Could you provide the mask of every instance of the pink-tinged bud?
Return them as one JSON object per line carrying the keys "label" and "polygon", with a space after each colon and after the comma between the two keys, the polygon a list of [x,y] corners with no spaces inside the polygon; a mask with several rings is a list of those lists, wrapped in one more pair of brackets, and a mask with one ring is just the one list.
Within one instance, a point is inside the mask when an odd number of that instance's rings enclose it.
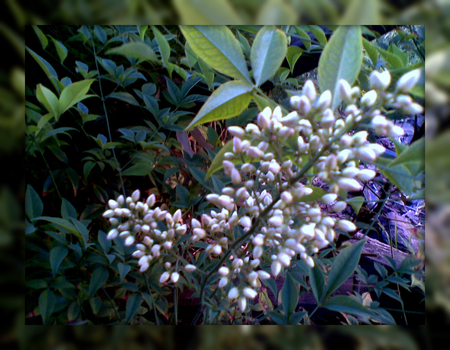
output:
{"label": "pink-tinged bud", "polygon": [[368,161],[368,162],[375,161],[377,157],[376,153],[369,147],[361,147],[357,149],[356,152],[357,157],[361,159],[361,160]]}
{"label": "pink-tinged bud", "polygon": [[300,229],[300,231],[305,237],[312,238],[315,236],[315,223],[311,223],[307,224],[304,224]]}
{"label": "pink-tinged bud", "polygon": [[247,304],[247,300],[245,296],[241,296],[238,300],[238,303],[239,309],[242,313],[243,312],[246,310]]}
{"label": "pink-tinged bud", "polygon": [[125,240],[125,246],[131,246],[135,241],[135,237],[133,236],[128,236]]}
{"label": "pink-tinged bud", "polygon": [[146,271],[149,267],[149,263],[147,262],[143,264],[140,266],[140,272],[142,273]]}
{"label": "pink-tinged bud", "polygon": [[316,107],[318,110],[323,111],[330,106],[332,100],[332,96],[330,90],[326,90],[326,91],[322,93],[317,102]]}
{"label": "pink-tinged bud", "polygon": [[325,226],[330,228],[334,227],[335,223],[335,220],[333,218],[329,217],[324,217],[323,219],[322,217],[321,223]]}
{"label": "pink-tinged bud", "polygon": [[[219,204],[219,195],[217,194],[208,194],[206,197],[207,200],[213,204]],[[195,219],[192,219],[192,221],[193,223]]]}
{"label": "pink-tinged bud", "polygon": [[138,265],[140,266],[148,262],[149,258],[148,260],[148,256],[145,255],[143,256],[139,259]]}
{"label": "pink-tinged bud", "polygon": [[243,290],[243,295],[248,298],[250,299],[254,299],[257,295],[258,293],[254,290],[252,288],[246,287]]}
{"label": "pink-tinged bud", "polygon": [[282,216],[272,216],[272,217],[268,219],[268,223],[270,226],[279,227],[283,224],[283,220],[284,221]]}
{"label": "pink-tinged bud", "polygon": [[120,232],[116,229],[113,229],[108,232],[107,237],[108,240],[112,240],[118,237],[119,233]]}
{"label": "pink-tinged bud", "polygon": [[184,267],[186,271],[191,272],[192,272],[196,270],[196,266],[191,264],[188,264]]}
{"label": "pink-tinged bud", "polygon": [[345,102],[350,102],[351,100],[351,87],[349,83],[344,79],[340,79],[338,83],[338,89],[339,97]]}
{"label": "pink-tinged bud", "polygon": [[277,261],[279,260],[274,260],[272,263],[271,268],[272,276],[276,278],[279,274],[281,272],[282,266],[281,262]]}
{"label": "pink-tinged bud", "polygon": [[233,184],[236,185],[240,184],[241,182],[241,177],[239,171],[237,169],[233,168],[231,172],[231,179]]}
{"label": "pink-tinged bud", "polygon": [[287,191],[284,191],[281,195],[281,199],[284,203],[288,204],[292,202],[293,201],[293,197],[291,193]]}
{"label": "pink-tinged bud", "polygon": [[321,119],[321,126],[324,128],[329,128],[333,126],[335,122],[335,118],[333,113],[331,109],[327,108],[323,113],[323,115]]}
{"label": "pink-tinged bud", "polygon": [[102,216],[106,218],[111,218],[115,215],[115,211],[111,209],[109,209],[105,211]]}
{"label": "pink-tinged bud", "polygon": [[246,228],[250,228],[252,226],[252,222],[251,218],[247,216],[244,216],[239,219],[239,223],[242,227]]}
{"label": "pink-tinged bud", "polygon": [[357,228],[354,223],[350,222],[352,221],[344,220],[339,220],[337,223],[337,227],[342,230],[348,232],[352,232],[356,230]]}
{"label": "pink-tinged bud", "polygon": [[173,283],[177,283],[180,277],[179,273],[177,272],[173,272],[171,275],[171,280]]}
{"label": "pink-tinged bud", "polygon": [[272,115],[272,109],[271,111],[270,107],[267,107],[261,112],[260,112],[257,118],[257,122],[260,128],[262,129],[266,129],[270,126],[269,125]]}
{"label": "pink-tinged bud", "polygon": [[146,204],[148,204],[149,208],[153,207],[153,206],[155,203],[156,199],[154,194],[150,195],[147,199]]}
{"label": "pink-tinged bud", "polygon": [[281,166],[275,161],[271,161],[273,162],[270,162],[269,167],[269,171],[270,171],[274,174],[276,175],[281,170]]}
{"label": "pink-tinged bud", "polygon": [[234,153],[238,154],[240,153],[242,149],[241,144],[242,146],[242,142],[240,138],[234,137],[233,140],[233,149]]}
{"label": "pink-tinged bud", "polygon": [[111,225],[118,225],[119,223],[118,219],[117,219],[113,217],[108,219],[110,220],[109,221]]}
{"label": "pink-tinged bud", "polygon": [[291,259],[286,253],[282,252],[281,252],[277,255],[277,259],[285,266],[288,267],[290,265]]}
{"label": "pink-tinged bud", "polygon": [[223,276],[227,276],[229,273],[229,268],[225,266],[221,266],[223,267],[219,268],[218,273],[222,275]]}
{"label": "pink-tinged bud", "polygon": [[311,102],[309,98],[305,96],[301,96],[298,103],[297,110],[299,111],[300,115],[304,116],[308,115],[311,110]]}
{"label": "pink-tinged bud", "polygon": [[285,126],[290,127],[295,127],[297,124],[299,120],[299,117],[298,112],[294,111],[285,116],[286,117],[281,118],[280,122]]}
{"label": "pink-tinged bud", "polygon": [[228,129],[229,133],[236,137],[240,138],[241,140],[245,135],[245,133],[244,129],[238,126],[229,126]]}
{"label": "pink-tinged bud", "polygon": [[228,283],[228,278],[226,277],[222,277],[219,281],[218,287],[220,288],[224,288]]}
{"label": "pink-tinged bud", "polygon": [[222,163],[225,170],[225,174],[227,175],[231,175],[233,169],[235,169],[235,168],[234,164],[230,161],[226,160],[225,159]]}
{"label": "pink-tinged bud", "polygon": [[340,178],[338,181],[338,186],[342,189],[348,192],[361,191],[362,187],[358,181],[354,179],[350,178]]}
{"label": "pink-tinged bud", "polygon": [[260,159],[263,157],[264,153],[259,148],[254,146],[250,146],[246,153],[247,153],[247,156],[253,159]]}
{"label": "pink-tinged bud", "polygon": [[236,197],[239,199],[246,199],[250,196],[246,188],[244,187],[240,187],[236,192]]}
{"label": "pink-tinged bud", "polygon": [[222,193],[225,195],[230,196],[234,196],[235,192],[235,189],[231,187],[225,187],[222,189]]}
{"label": "pink-tinged bud", "polygon": [[206,235],[206,231],[204,229],[200,228],[196,228],[193,230],[193,234],[195,235],[201,239],[203,239]]}
{"label": "pink-tinged bud", "polygon": [[302,90],[302,94],[308,98],[311,102],[314,102],[316,98],[317,94],[314,84],[312,81],[313,80],[307,80],[304,85]]}
{"label": "pink-tinged bud", "polygon": [[361,99],[361,102],[363,106],[369,107],[373,105],[376,102],[377,98],[377,94],[375,90],[371,90],[365,94],[364,95]]}
{"label": "pink-tinged bud", "polygon": [[377,71],[372,71],[369,78],[370,86],[371,88],[384,91],[389,86],[391,81],[391,77],[389,71],[386,70],[381,73]]}
{"label": "pink-tinged bud", "polygon": [[228,299],[234,299],[239,295],[239,291],[237,287],[232,287],[234,288],[231,288],[228,294]]}
{"label": "pink-tinged bud", "polygon": [[336,200],[337,196],[337,194],[332,193],[328,193],[322,197],[322,200],[324,204],[330,204]]}
{"label": "pink-tinged bud", "polygon": [[173,217],[173,221],[176,223],[179,223],[181,221],[182,215],[181,210],[179,209],[174,213]]}
{"label": "pink-tinged bud", "polygon": [[258,245],[254,247],[253,252],[253,258],[258,259],[262,256],[263,252],[263,250],[262,246]]}
{"label": "pink-tinged bud", "polygon": [[172,246],[173,245],[172,241],[167,241],[163,243],[163,248],[167,250],[169,250]]}
{"label": "pink-tinged bud", "polygon": [[417,83],[420,79],[421,71],[420,69],[416,69],[404,75],[398,80],[396,88],[397,88],[397,91],[402,92],[407,92],[411,90]]}
{"label": "pink-tinged bud", "polygon": [[335,212],[339,212],[343,211],[347,207],[347,203],[343,201],[339,201],[333,205],[332,210]]}
{"label": "pink-tinged bud", "polygon": [[376,172],[372,170],[368,169],[362,169],[357,176],[358,179],[365,182],[371,180],[376,176]]}
{"label": "pink-tinged bud", "polygon": [[140,196],[140,192],[139,190],[135,190],[132,194],[132,196],[131,197],[133,202],[137,202],[139,200]]}
{"label": "pink-tinged bud", "polygon": [[299,109],[299,105],[301,97],[302,96],[295,95],[293,96],[291,96],[290,101],[291,106],[296,109],[298,110]]}
{"label": "pink-tinged bud", "polygon": [[278,121],[279,122],[281,120],[282,116],[282,111],[280,106],[278,106],[273,110],[272,117],[272,118]]}
{"label": "pink-tinged bud", "polygon": [[252,135],[258,136],[260,135],[260,131],[259,127],[256,124],[250,123],[246,126],[245,130],[247,134]]}
{"label": "pink-tinged bud", "polygon": [[143,244],[136,244],[136,248],[141,251],[146,251],[146,246]]}
{"label": "pink-tinged bud", "polygon": [[262,280],[266,280],[271,278],[270,274],[263,270],[258,270],[257,272],[260,279]]}

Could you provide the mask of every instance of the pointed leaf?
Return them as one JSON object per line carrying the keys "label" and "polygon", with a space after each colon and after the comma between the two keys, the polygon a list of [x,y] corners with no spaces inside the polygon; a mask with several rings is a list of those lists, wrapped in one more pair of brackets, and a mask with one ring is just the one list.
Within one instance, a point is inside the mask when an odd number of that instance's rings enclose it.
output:
{"label": "pointed leaf", "polygon": [[99,288],[100,288],[105,284],[107,280],[109,275],[108,271],[105,268],[101,267],[96,269],[93,273],[91,277],[89,288],[89,297],[91,298]]}
{"label": "pointed leaf", "polygon": [[281,291],[282,301],[283,310],[284,310],[287,317],[289,321],[291,315],[295,310],[298,304],[299,298],[299,288],[290,273],[287,274],[283,287]]}
{"label": "pointed leaf", "polygon": [[51,37],[52,40],[56,49],[58,56],[60,60],[61,64],[63,64],[64,60],[67,58],[68,52],[67,48],[59,41]]}
{"label": "pointed leaf", "polygon": [[140,42],[130,42],[118,47],[106,51],[106,54],[114,54],[139,59],[144,61],[159,62],[158,58],[152,48],[144,43]]}
{"label": "pointed leaf", "polygon": [[370,317],[375,315],[373,311],[366,307],[356,300],[348,296],[339,295],[331,298],[324,303],[323,307],[333,311],[341,312],[354,315],[365,317]]}
{"label": "pointed leaf", "polygon": [[112,244],[111,240],[108,240],[107,237],[106,233],[100,230],[98,233],[98,240],[102,248],[104,253],[106,254],[108,253],[110,249]]}
{"label": "pointed leaf", "polygon": [[44,71],[56,89],[58,90],[58,86],[57,79],[58,81],[58,76],[55,69],[44,59],[29,48],[27,46],[26,49],[29,53],[36,61],[39,65]]}
{"label": "pointed leaf", "polygon": [[186,130],[192,129],[194,126],[208,122],[218,120],[223,120],[238,116],[241,113],[247,108],[251,100],[251,96],[250,91],[252,91],[252,86],[246,82],[238,81],[228,81],[215,90],[204,104],[192,122],[188,126]]}
{"label": "pointed leaf", "polygon": [[273,77],[285,58],[287,50],[287,38],[284,32],[274,26],[264,26],[258,33],[253,43],[251,50],[251,60],[253,72],[253,75],[256,85],[259,86],[269,79]]}
{"label": "pointed leaf", "polygon": [[178,14],[181,18],[180,22],[189,25],[204,25],[221,24],[226,25],[237,24],[241,22],[239,15],[234,9],[234,8],[229,0],[217,0],[213,1],[207,0],[173,0],[172,2]]}
{"label": "pointed leaf", "polygon": [[325,293],[325,279],[324,274],[320,267],[318,265],[316,260],[315,262],[315,266],[310,271],[310,282],[313,293],[318,304],[320,304],[322,301],[324,297]]}
{"label": "pointed leaf", "polygon": [[303,44],[308,51],[310,50],[311,44],[311,39],[309,35],[299,26],[294,26],[294,28],[300,38],[301,38],[306,40],[302,40]]}
{"label": "pointed leaf", "polygon": [[61,215],[64,219],[69,220],[70,220],[71,217],[76,219],[77,217],[77,212],[73,205],[68,201],[64,198],[62,200],[61,211]]}
{"label": "pointed leaf", "polygon": [[137,101],[134,96],[129,93],[125,92],[115,92],[110,94],[105,98],[113,98],[118,99],[125,102],[135,106],[140,106],[140,105]]}
{"label": "pointed leaf", "polygon": [[63,90],[59,99],[58,106],[59,113],[61,114],[70,108],[86,98],[94,96],[92,95],[86,95],[89,90],[91,85],[96,79],[86,79],[88,80],[83,80],[72,84],[68,86]]}
{"label": "pointed leaf", "polygon": [[242,49],[238,41],[234,36],[229,28],[225,26],[180,26],[182,32],[193,51],[207,64],[221,73],[238,79],[245,80],[251,84],[251,81]]}
{"label": "pointed leaf", "polygon": [[170,77],[172,72],[172,68],[169,64],[169,60],[171,52],[170,46],[163,34],[155,27],[157,26],[152,26],[152,29],[158,44],[160,50],[161,58],[163,64],[168,70]]}
{"label": "pointed leaf", "polygon": [[25,196],[25,213],[30,220],[31,220],[42,215],[43,209],[43,204],[41,199],[37,193],[32,186],[28,184],[27,186],[27,190]]}
{"label": "pointed leaf", "polygon": [[354,83],[360,71],[363,59],[362,48],[362,43],[361,28],[358,26],[341,26],[334,32],[324,50],[319,61],[318,73],[319,77],[319,85],[322,92],[330,90],[333,98],[331,108],[335,109],[341,101],[338,92],[338,82],[341,78],[347,80],[350,85]]}
{"label": "pointed leaf", "polygon": [[41,44],[43,49],[45,50],[48,45],[48,40],[46,36],[39,27],[40,26],[34,25],[32,25],[32,27],[36,34]]}
{"label": "pointed leaf", "polygon": [[369,56],[371,60],[374,67],[377,65],[378,61],[378,51],[376,47],[370,42],[367,39],[363,38],[363,44],[364,48]]}
{"label": "pointed leaf", "polygon": [[125,323],[128,325],[133,318],[140,307],[142,302],[142,298],[140,294],[139,293],[135,293],[129,297],[126,303],[126,314]]}
{"label": "pointed leaf", "polygon": [[52,91],[41,84],[38,84],[36,90],[36,97],[40,103],[42,103],[45,107],[54,117],[58,117],[58,98]]}
{"label": "pointed leaf", "polygon": [[54,308],[56,304],[56,298],[53,292],[49,289],[46,289],[40,294],[39,299],[39,310],[41,314],[43,321],[44,325],[47,324],[49,318],[53,312]]}
{"label": "pointed leaf", "polygon": [[121,283],[131,269],[131,266],[127,265],[129,264],[124,264],[120,262],[118,263],[118,267],[120,278]]}
{"label": "pointed leaf", "polygon": [[60,246],[59,245],[57,246],[51,250],[50,255],[50,262],[52,270],[53,277],[56,277],[59,267],[61,263],[67,255],[68,254],[68,250],[66,247]]}
{"label": "pointed leaf", "polygon": [[348,247],[344,248],[334,260],[329,274],[327,283],[326,292],[326,296],[329,296],[336,290],[352,275],[356,268],[358,264],[366,240],[361,240]]}

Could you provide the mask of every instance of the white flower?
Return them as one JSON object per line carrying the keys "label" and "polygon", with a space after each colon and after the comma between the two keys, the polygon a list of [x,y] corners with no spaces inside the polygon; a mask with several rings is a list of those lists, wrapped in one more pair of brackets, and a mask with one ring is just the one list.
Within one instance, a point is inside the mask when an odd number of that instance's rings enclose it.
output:
{"label": "white flower", "polygon": [[305,224],[300,228],[300,232],[305,236],[311,238],[313,238],[315,234],[314,230],[315,228],[315,223],[308,223],[310,224]]}
{"label": "white flower", "polygon": [[270,121],[272,116],[272,112],[270,108],[271,107],[267,107],[261,112],[260,112],[257,118],[257,122],[261,129],[267,129],[269,126]]}
{"label": "white flower", "polygon": [[229,128],[228,126],[228,131],[234,136],[242,139],[245,135],[245,130],[238,126],[230,126]]}
{"label": "white flower", "polygon": [[263,252],[263,250],[262,246],[258,246],[260,245],[256,246],[255,246],[253,250],[253,258],[258,259],[262,256]]}
{"label": "white flower", "polygon": [[247,300],[245,296],[241,296],[238,301],[238,303],[240,311],[244,312],[246,308],[247,304]]}
{"label": "white flower", "polygon": [[222,247],[219,245],[214,245],[212,249],[212,254],[217,255],[217,256],[221,254],[222,252]]}
{"label": "white flower", "polygon": [[223,276],[227,276],[229,273],[229,268],[225,266],[221,266],[223,267],[219,268],[218,273],[222,275]]}
{"label": "white flower", "polygon": [[135,241],[135,237],[133,236],[128,236],[125,240],[125,246],[131,246]]}
{"label": "white flower", "polygon": [[282,265],[278,260],[274,260],[272,263],[271,268],[271,270],[273,277],[277,277],[281,271]]}
{"label": "white flower", "polygon": [[326,91],[322,93],[317,102],[316,107],[318,110],[323,111],[330,106],[332,98],[332,96],[330,90],[326,90]]}
{"label": "white flower", "polygon": [[335,212],[339,212],[343,211],[347,206],[347,203],[343,201],[339,201],[333,205],[332,210]]}
{"label": "white flower", "polygon": [[257,272],[260,279],[263,280],[269,279],[271,278],[270,274],[263,270],[258,270]]}
{"label": "white flower", "polygon": [[205,237],[206,235],[206,231],[204,229],[200,228],[196,228],[193,230],[193,234],[200,238],[201,239]]}
{"label": "white flower", "polygon": [[282,252],[280,252],[277,256],[278,260],[285,266],[288,267],[290,265],[291,259],[286,253]]}
{"label": "white flower", "polygon": [[357,176],[358,179],[365,182],[370,180],[374,178],[376,176],[376,172],[372,170],[368,169],[362,169],[364,170],[360,170],[359,174]]}
{"label": "white flower", "polygon": [[239,223],[242,227],[246,228],[250,228],[252,226],[252,222],[251,218],[247,216],[244,216],[239,219]]}
{"label": "white flower", "polygon": [[287,191],[284,191],[281,195],[281,199],[284,203],[288,204],[292,202],[293,201],[293,197],[291,193]]}
{"label": "white flower", "polygon": [[[201,223],[196,219],[194,217],[191,221],[191,226],[194,228],[200,228],[202,227]],[[208,197],[213,195],[208,195],[207,194],[206,199],[209,200]],[[218,195],[214,195],[217,196],[218,199]]]}
{"label": "white flower", "polygon": [[113,229],[108,232],[107,237],[108,240],[112,240],[118,237],[119,233],[118,229]]}
{"label": "white flower", "polygon": [[307,80],[304,85],[302,90],[302,94],[308,98],[311,102],[315,101],[317,94],[314,84],[312,81],[313,80]]}
{"label": "white flower", "polygon": [[222,277],[219,281],[218,287],[221,288],[225,287],[226,286],[228,282],[228,278],[226,277]]}
{"label": "white flower", "polygon": [[149,267],[149,263],[147,262],[143,264],[142,264],[140,268],[140,272],[142,272],[142,273],[146,271]]}
{"label": "white flower", "polygon": [[115,211],[111,209],[107,210],[103,213],[103,215],[102,216],[106,218],[111,218],[115,215]]}
{"label": "white flower", "polygon": [[412,71],[411,71],[404,75],[398,80],[396,88],[397,88],[397,91],[402,92],[407,92],[411,90],[417,83],[419,80],[421,74],[421,70],[420,69],[416,69]]}
{"label": "white flower", "polygon": [[156,198],[154,194],[151,195],[147,198],[146,205],[147,203],[149,208],[153,207],[154,203],[155,205]]}
{"label": "white flower", "polygon": [[108,201],[108,205],[111,209],[115,209],[118,208],[119,204],[115,201],[111,199],[111,200]]}
{"label": "white flower", "polygon": [[236,185],[240,184],[241,180],[241,177],[239,171],[237,169],[233,168],[231,172],[231,179],[233,184]]}
{"label": "white flower", "polygon": [[329,204],[335,201],[337,197],[337,194],[331,193],[329,193],[327,194],[322,197],[322,202],[323,200],[324,204]]}
{"label": "white flower", "polygon": [[391,80],[391,77],[389,71],[384,71],[381,73],[375,70],[370,74],[369,80],[370,84],[370,87],[375,89],[384,91],[390,84]]}
{"label": "white flower", "polygon": [[278,227],[282,225],[283,223],[283,217],[281,216],[272,216],[272,217],[268,219],[268,224],[272,226]]}
{"label": "white flower", "polygon": [[377,156],[375,152],[372,148],[368,147],[359,147],[356,151],[356,153],[357,157],[365,161],[375,161],[377,157]]}

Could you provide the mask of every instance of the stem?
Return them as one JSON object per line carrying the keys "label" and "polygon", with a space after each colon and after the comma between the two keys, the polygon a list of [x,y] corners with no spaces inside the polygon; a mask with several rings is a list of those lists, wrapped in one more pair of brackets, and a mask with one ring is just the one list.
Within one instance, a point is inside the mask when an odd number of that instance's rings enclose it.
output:
{"label": "stem", "polygon": [[148,290],[148,294],[149,294],[152,301],[154,313],[155,318],[156,322],[157,325],[161,325],[160,324],[159,318],[156,311],[156,304],[155,304],[153,296],[148,282],[148,278],[146,273],[144,273],[144,277],[146,284],[146,286]]}
{"label": "stem", "polygon": [[113,307],[115,313],[118,320],[121,321],[120,315],[118,313],[116,304],[114,302],[107,292],[106,292],[104,288],[102,286],[102,290],[109,300]]}
{"label": "stem", "polygon": [[178,289],[176,286],[174,289],[174,301],[175,317],[175,325],[177,325],[178,315]]}
{"label": "stem", "polygon": [[[104,97],[101,81],[101,76],[99,73],[98,78],[98,80],[100,91],[101,98],[105,115],[106,122],[109,139],[112,143],[112,136],[110,127],[109,120]],[[122,170],[120,167],[114,148],[112,148],[112,152],[116,163],[116,168],[119,174],[120,181],[122,186],[123,195],[126,197],[125,189],[123,180],[122,175]],[[97,55],[95,45],[93,41],[93,32],[91,29],[91,40],[93,49],[94,59],[97,71],[99,72],[99,69],[97,59]]]}
{"label": "stem", "polygon": [[[364,239],[366,237],[368,233],[372,230],[373,227],[375,222],[377,221],[379,216],[380,216],[383,209],[387,201],[383,201],[378,211],[372,221],[369,227],[366,231],[364,235]],[[391,186],[389,186],[388,192],[386,197],[390,198],[389,197],[391,192]]]}

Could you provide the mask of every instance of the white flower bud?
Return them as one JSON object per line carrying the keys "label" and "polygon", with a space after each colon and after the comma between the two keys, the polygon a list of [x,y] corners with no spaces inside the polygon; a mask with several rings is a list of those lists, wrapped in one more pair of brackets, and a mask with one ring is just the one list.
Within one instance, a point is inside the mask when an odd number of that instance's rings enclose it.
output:
{"label": "white flower bud", "polygon": [[293,201],[293,197],[291,193],[287,191],[284,191],[281,195],[281,199],[284,203],[288,204],[292,202]]}
{"label": "white flower bud", "polygon": [[222,247],[219,245],[214,245],[212,249],[212,254],[217,255],[217,256],[221,254],[222,252]]}
{"label": "white flower bud", "polygon": [[315,233],[314,229],[316,224],[314,223],[308,223],[310,224],[305,224],[301,226],[300,231],[305,237],[312,238],[314,237]]}
{"label": "white flower bud", "polygon": [[162,273],[162,274],[159,281],[161,283],[165,283],[170,277],[170,273],[166,271],[167,272]]}
{"label": "white flower bud", "polygon": [[370,87],[377,90],[381,90],[383,91],[390,85],[391,79],[390,73],[386,70],[381,73],[375,70],[370,74],[369,80],[370,84]]}
{"label": "white flower bud", "polygon": [[201,239],[203,239],[206,235],[206,231],[204,229],[200,228],[196,228],[193,230],[193,234],[195,235]]}
{"label": "white flower bud", "polygon": [[360,172],[359,168],[349,166],[342,170],[342,175],[347,178],[352,178],[356,177],[359,173]]}
{"label": "white flower bud", "polygon": [[385,148],[381,145],[377,144],[369,144],[369,146],[373,151],[374,149],[375,154],[378,156],[384,153],[385,152]]}
{"label": "white flower bud", "polygon": [[140,266],[140,272],[142,273],[146,271],[149,267],[149,263],[147,262],[141,265]]}
{"label": "white flower bud", "polygon": [[365,94],[364,95],[361,99],[361,102],[363,106],[369,107],[373,105],[376,102],[377,98],[377,94],[375,90],[371,90]]}
{"label": "white flower bud", "polygon": [[350,102],[351,100],[351,87],[349,83],[344,79],[340,79],[338,83],[338,89],[339,97],[345,102]]}
{"label": "white flower bud", "polygon": [[279,227],[283,224],[284,218],[283,220],[283,216],[272,216],[272,217],[268,219],[268,223],[270,226]]}
{"label": "white flower bud", "polygon": [[229,126],[228,129],[229,133],[236,137],[240,138],[242,139],[245,135],[245,130],[238,126]]}
{"label": "white flower bud", "polygon": [[218,273],[222,275],[223,276],[227,276],[229,273],[229,268],[225,266],[221,266],[223,267],[219,268]]}
{"label": "white flower bud", "polygon": [[353,222],[346,220],[339,220],[337,223],[337,227],[343,230],[343,231],[350,232],[355,231],[357,228]]}
{"label": "white flower bud", "polygon": [[105,211],[102,216],[106,218],[111,218],[115,215],[115,211],[111,209],[109,209]]}
{"label": "white flower bud", "polygon": [[252,241],[254,245],[263,245],[264,243],[264,237],[266,236],[262,235],[264,234],[258,233],[253,239]]}
{"label": "white flower bud", "polygon": [[120,195],[117,199],[118,204],[121,205],[124,203],[124,196],[122,195]]}
{"label": "white flower bud", "polygon": [[362,131],[355,133],[352,137],[352,144],[357,145],[363,144],[363,143],[367,141],[368,133],[367,131]]}
{"label": "white flower bud", "polygon": [[322,197],[322,202],[323,200],[324,204],[329,204],[335,201],[337,197],[337,194],[331,193],[329,193],[327,194]]}
{"label": "white flower bud", "polygon": [[182,217],[182,213],[180,209],[179,209],[174,213],[173,218],[173,220],[175,223],[179,223],[180,222]]}
{"label": "white flower bud", "polygon": [[144,244],[138,243],[140,244],[136,244],[136,248],[141,251],[146,251],[146,246]]}
{"label": "white flower bud", "polygon": [[345,178],[340,178],[338,181],[338,186],[342,189],[348,192],[361,191],[362,187],[358,181],[354,179],[343,177]]}
{"label": "white flower bud", "polygon": [[315,101],[317,94],[314,84],[312,81],[313,80],[307,80],[304,85],[302,90],[302,94],[308,98],[311,102]]}
{"label": "white flower bud", "polygon": [[139,190],[135,190],[132,194],[132,196],[131,197],[133,202],[137,202],[139,200],[140,196],[140,192]]}
{"label": "white flower bud", "polygon": [[233,169],[235,169],[235,166],[231,161],[225,160],[222,162],[225,172],[226,175],[231,175]]}
{"label": "white flower bud", "polygon": [[223,277],[219,280],[218,287],[221,288],[225,287],[228,283],[228,279],[227,277]]}
{"label": "white flower bud", "polygon": [[243,295],[248,298],[250,299],[254,299],[257,295],[258,293],[254,290],[252,288],[246,287],[243,290]]}
{"label": "white flower bud", "polygon": [[244,216],[239,219],[239,223],[242,227],[246,228],[250,228],[252,226],[252,222],[251,218],[247,216]]}
{"label": "white flower bud", "polygon": [[337,156],[337,160],[339,164],[344,164],[347,160],[348,159],[352,156],[352,151],[348,149],[343,149],[345,150],[340,151]]}
{"label": "white flower bud", "polygon": [[135,241],[135,237],[133,236],[128,236],[125,240],[125,246],[131,246]]}
{"label": "white flower bud", "polygon": [[149,247],[153,245],[154,241],[150,238],[151,237],[145,236],[143,242],[145,245],[149,246]]}
{"label": "white flower bud", "polygon": [[138,259],[140,259],[143,255],[144,257],[145,253],[139,250],[138,250],[132,253],[133,258],[134,257]]}
{"label": "white flower bud", "polygon": [[173,283],[177,283],[180,277],[179,273],[177,272],[173,272],[171,275],[171,280]]}
{"label": "white flower bud", "polygon": [[291,260],[290,256],[283,252],[280,252],[277,256],[278,261],[280,261],[284,266],[288,267],[290,264]]}
{"label": "white flower bud", "polygon": [[362,160],[370,162],[376,160],[377,156],[373,149],[369,147],[359,147],[356,151],[356,156]]}
{"label": "white flower bud", "polygon": [[364,170],[360,170],[359,174],[357,176],[358,179],[365,182],[371,180],[376,176],[376,172],[372,170],[368,169],[362,169]]}
{"label": "white flower bud", "polygon": [[196,266],[191,264],[188,264],[184,267],[186,271],[191,272],[192,272],[196,270]]}
{"label": "white flower bud", "polygon": [[281,262],[277,261],[279,260],[274,260],[272,263],[271,268],[272,276],[276,278],[279,274],[281,272],[282,266]]}
{"label": "white flower bud", "polygon": [[335,225],[335,220],[333,218],[329,217],[326,217],[322,218],[322,219],[321,223],[327,227],[331,228],[332,227]]}
{"label": "white flower bud", "polygon": [[163,249],[164,247],[167,251],[168,250],[172,247],[173,243],[172,241],[167,241],[163,243]]}
{"label": "white flower bud", "polygon": [[304,96],[301,96],[299,99],[298,106],[295,108],[299,111],[300,115],[305,116],[311,111],[311,101],[308,97]]}
{"label": "white flower bud", "polygon": [[327,108],[323,113],[323,115],[321,119],[321,126],[324,128],[329,128],[333,126],[335,122],[335,118],[333,113],[331,109],[329,108]]}
{"label": "white flower bud", "polygon": [[282,116],[282,111],[280,106],[276,106],[274,110],[273,109],[272,118],[278,121],[279,122],[281,120]]}
{"label": "white flower bud", "polygon": [[258,270],[257,272],[260,279],[262,280],[266,280],[271,278],[270,274],[263,270]]}
{"label": "white flower bud", "polygon": [[108,232],[107,237],[108,240],[112,240],[118,237],[119,233],[119,230],[117,229],[113,229]]}
{"label": "white flower bud", "polygon": [[239,291],[237,287],[232,287],[234,288],[231,288],[228,294],[228,299],[234,299],[239,295]]}
{"label": "white flower bud", "polygon": [[231,174],[231,179],[233,184],[236,185],[240,184],[241,182],[241,177],[239,171],[237,169],[233,168]]}
{"label": "white flower bud", "polygon": [[269,108],[271,107],[267,107],[261,112],[260,112],[257,118],[257,122],[261,129],[266,129],[270,126],[269,125],[272,115],[272,110]]}
{"label": "white flower bud", "polygon": [[239,311],[244,312],[247,306],[247,300],[245,296],[241,296],[238,300]]}
{"label": "white flower bud", "polygon": [[394,125],[392,125],[389,129],[388,133],[390,137],[396,137],[403,136],[405,134],[404,130],[400,126]]}
{"label": "white flower bud", "polygon": [[316,108],[321,111],[323,111],[330,106],[332,100],[332,96],[330,90],[326,90],[326,91],[322,93],[318,100],[316,104]]}
{"label": "white flower bud", "polygon": [[411,90],[417,83],[419,80],[421,74],[421,70],[420,69],[416,69],[409,72],[404,75],[398,80],[396,88],[397,88],[397,91],[402,92],[407,92]]}
{"label": "white flower bud", "polygon": [[420,105],[416,103],[413,103],[411,104],[402,108],[404,113],[409,115],[413,115],[420,114],[423,112],[423,107]]}
{"label": "white flower bud", "polygon": [[299,120],[299,116],[297,111],[294,111],[285,116],[286,117],[281,118],[280,122],[284,125],[288,127],[296,127]]}
{"label": "white flower bud", "polygon": [[119,204],[115,201],[111,199],[111,200],[108,201],[108,205],[110,208],[111,209],[115,209],[119,207]]}
{"label": "white flower bud", "polygon": [[262,246],[258,245],[254,247],[253,252],[253,258],[258,259],[262,256],[263,252],[263,250]]}
{"label": "white flower bud", "polygon": [[315,268],[314,267],[315,264],[313,259],[309,256],[307,256],[305,261],[307,265],[311,267],[311,268]]}
{"label": "white flower bud", "polygon": [[339,201],[333,205],[332,210],[335,212],[339,212],[343,211],[347,207],[347,203],[343,201]]}
{"label": "white flower bud", "polygon": [[[191,221],[191,226],[194,228],[201,228],[202,226],[202,225],[197,219],[193,218]],[[206,199],[209,200],[208,197],[209,196],[211,195],[207,195]],[[218,195],[214,195],[217,196],[218,199]]]}
{"label": "white flower bud", "polygon": [[261,159],[264,155],[263,151],[261,151],[258,147],[252,146],[250,146],[248,150],[246,152],[247,156],[253,159]]}

